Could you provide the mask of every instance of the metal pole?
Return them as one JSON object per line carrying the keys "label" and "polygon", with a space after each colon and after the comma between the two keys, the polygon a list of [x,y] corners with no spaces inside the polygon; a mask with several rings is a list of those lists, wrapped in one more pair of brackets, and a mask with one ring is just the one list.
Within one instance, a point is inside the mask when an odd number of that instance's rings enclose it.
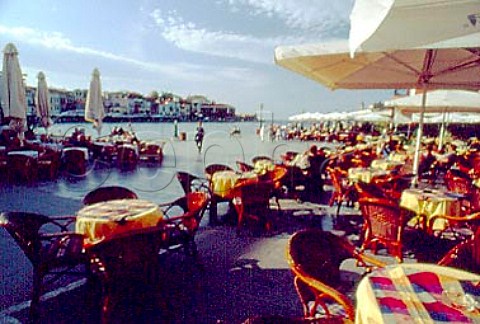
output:
{"label": "metal pole", "polygon": [[423,131],[424,117],[426,103],[427,93],[427,85],[425,82],[423,85],[422,104],[418,128],[416,143],[414,158],[413,165],[413,172],[414,176],[413,183],[414,185],[418,184],[418,178],[419,176],[418,171],[420,159],[421,140],[423,135]]}

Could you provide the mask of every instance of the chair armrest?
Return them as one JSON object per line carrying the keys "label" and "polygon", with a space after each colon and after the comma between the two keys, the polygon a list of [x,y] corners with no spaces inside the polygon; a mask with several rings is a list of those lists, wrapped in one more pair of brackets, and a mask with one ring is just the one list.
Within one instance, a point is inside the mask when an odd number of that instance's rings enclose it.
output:
{"label": "chair armrest", "polygon": [[68,231],[70,232],[66,232],[48,233],[42,233],[40,236],[41,239],[48,239],[60,237],[71,236],[79,236],[83,237],[83,235],[72,231]]}

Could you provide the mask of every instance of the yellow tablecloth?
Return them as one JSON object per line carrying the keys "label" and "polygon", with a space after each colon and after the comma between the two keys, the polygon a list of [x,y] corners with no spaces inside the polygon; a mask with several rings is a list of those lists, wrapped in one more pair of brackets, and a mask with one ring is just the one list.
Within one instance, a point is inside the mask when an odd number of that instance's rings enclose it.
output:
{"label": "yellow tablecloth", "polygon": [[465,293],[479,299],[480,289],[477,284],[480,279],[479,275],[452,268],[439,266],[431,264],[412,263],[388,266],[374,271],[362,279],[358,286],[356,293],[357,304],[356,310],[355,323],[359,324],[386,323],[432,323],[436,322],[475,323],[480,322],[480,310],[469,311],[465,308],[459,307],[458,302],[464,300]]}
{"label": "yellow tablecloth", "polygon": [[393,161],[401,162],[405,162],[409,157],[409,155],[405,152],[401,153],[397,152],[393,152],[388,156],[388,160]]}
{"label": "yellow tablecloth", "polygon": [[211,180],[212,189],[213,193],[223,198],[229,198],[232,194],[232,190],[238,182],[243,180],[250,181],[254,181],[258,179],[258,175],[254,172],[237,173],[233,171],[220,171],[214,173]]}
{"label": "yellow tablecloth", "polygon": [[272,161],[268,160],[258,160],[254,165],[254,172],[258,174],[264,174],[268,172],[268,171],[272,171],[275,169],[275,165]]}
{"label": "yellow tablecloth", "polygon": [[[437,190],[407,189],[402,192],[400,203],[400,206],[414,212],[419,217],[423,218],[426,225],[429,221],[433,216],[450,215],[461,215],[461,202],[458,196],[453,193],[450,193]],[[442,230],[445,228],[446,224],[445,220],[441,219],[437,219],[431,229],[436,230]],[[418,218],[411,220],[410,225],[412,225],[416,222],[418,222]]]}
{"label": "yellow tablecloth", "polygon": [[103,202],[84,207],[78,212],[75,227],[75,231],[86,236],[85,245],[91,245],[107,239],[115,235],[133,230],[155,226],[163,217],[163,213],[157,204],[146,200],[128,199],[122,199]]}
{"label": "yellow tablecloth", "polygon": [[405,163],[402,161],[398,161],[383,159],[376,159],[378,160],[373,160],[371,163],[371,167],[375,169],[385,170],[385,171],[394,169],[395,168],[400,165],[402,165]]}
{"label": "yellow tablecloth", "polygon": [[379,169],[365,168],[350,168],[348,171],[348,179],[353,182],[357,181],[361,181],[366,183],[370,183],[373,178],[377,176],[387,175],[387,171]]}

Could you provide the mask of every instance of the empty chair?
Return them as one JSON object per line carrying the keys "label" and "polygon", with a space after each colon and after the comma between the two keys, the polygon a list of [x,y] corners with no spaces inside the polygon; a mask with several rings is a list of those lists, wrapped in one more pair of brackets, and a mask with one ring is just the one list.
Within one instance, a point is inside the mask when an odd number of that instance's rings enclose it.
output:
{"label": "empty chair", "polygon": [[367,183],[362,181],[357,181],[359,182],[354,183],[354,187],[357,193],[358,198],[382,198],[386,199],[387,197],[382,189],[382,188],[375,184],[371,183]]}
{"label": "empty chair", "polygon": [[390,254],[394,256],[401,262],[403,261],[402,240],[402,235],[405,224],[407,211],[401,208],[398,203],[388,199],[380,198],[359,198],[360,209],[364,220],[364,233],[362,246],[362,250],[370,248],[376,253],[378,244],[384,245]]}
{"label": "empty chair", "polygon": [[271,227],[268,217],[270,202],[270,198],[274,189],[274,185],[272,181],[260,181],[258,182],[241,184],[235,188],[233,201],[238,217],[238,229],[242,226],[245,220],[249,218],[263,223],[267,232]]}
{"label": "empty chair", "polygon": [[138,160],[138,153],[136,147],[132,145],[119,145],[117,148],[117,163],[120,168],[126,170],[134,169],[136,167]]}
{"label": "empty chair", "polygon": [[480,273],[480,227],[477,227],[472,237],[466,240],[459,243],[448,252],[438,263],[440,265],[453,267],[465,270],[476,273]]}
{"label": "empty chair", "polygon": [[34,183],[38,177],[38,161],[35,157],[27,155],[20,154],[12,154],[12,151],[7,157],[7,168],[9,181],[12,182]]}
{"label": "empty chair", "polygon": [[185,194],[190,194],[188,193],[199,191],[204,191],[208,192],[209,191],[209,187],[208,180],[184,171],[177,171],[176,176],[180,183]]}
{"label": "empty chair", "polygon": [[287,248],[287,258],[290,268],[295,276],[294,283],[302,304],[305,318],[312,318],[324,317],[331,318],[342,317],[353,320],[355,312],[353,302],[343,293],[344,284],[341,280],[339,265],[346,259],[354,257],[362,264],[383,267],[385,263],[364,255],[346,240],[331,233],[316,229],[308,229],[294,233],[290,239]]}
{"label": "empty chair", "polygon": [[117,199],[138,199],[137,194],[131,190],[127,188],[119,186],[107,186],[103,187],[99,187],[87,193],[83,199],[83,205],[89,205],[100,202],[105,201]]}
{"label": "empty chair", "polygon": [[205,192],[190,192],[184,196],[170,203],[160,205],[164,212],[164,218],[160,224],[164,229],[164,238],[163,247],[169,250],[173,248],[181,246],[187,254],[195,256],[197,253],[197,247],[194,239],[209,201],[209,195]]}
{"label": "empty chair", "polygon": [[[15,240],[18,245],[30,261],[33,267],[33,286],[29,317],[31,321],[39,321],[40,297],[45,289],[46,282],[51,283],[63,275],[78,275],[85,276],[88,272],[88,259],[83,250],[83,236],[69,231],[67,226],[75,220],[71,217],[59,217],[55,218],[35,213],[15,212],[5,212],[0,214],[0,227],[4,227],[7,231]],[[45,227],[54,228],[58,232],[52,233],[47,233]],[[80,270],[79,265],[84,265]]]}
{"label": "empty chair", "polygon": [[57,177],[59,170],[61,162],[61,151],[48,150],[47,151],[39,155],[38,164],[38,174],[39,178],[41,178],[49,180],[53,180]]}
{"label": "empty chair", "polygon": [[337,204],[337,210],[336,214],[338,217],[343,201],[347,204],[353,204],[356,198],[355,195],[355,191],[353,186],[347,183],[346,179],[340,169],[336,167],[334,168],[327,167],[327,171],[330,177],[334,189],[328,205],[333,206],[334,202]]}
{"label": "empty chair", "polygon": [[254,170],[254,166],[244,162],[240,161],[236,161],[236,163],[237,167],[240,172],[246,172]]}
{"label": "empty chair", "polygon": [[254,164],[258,162],[259,161],[265,160],[268,161],[273,162],[273,161],[272,157],[267,156],[263,155],[258,155],[260,156],[256,156],[251,159],[252,163]]}
{"label": "empty chair", "polygon": [[133,283],[142,286],[148,286],[154,284],[158,277],[158,253],[162,246],[164,241],[163,237],[164,229],[162,226],[151,226],[149,227],[132,230],[118,234],[88,247],[87,252],[91,261],[91,265],[99,279],[102,287],[101,303],[102,313],[101,323],[109,323],[117,305],[124,295],[118,293],[116,287],[120,287]]}
{"label": "empty chair", "polygon": [[161,163],[163,160],[163,144],[151,143],[146,143],[141,147],[139,156],[140,160],[150,162]]}
{"label": "empty chair", "polygon": [[234,171],[230,166],[222,164],[209,164],[205,169],[205,173],[207,176],[207,178],[211,179],[211,178],[215,172],[224,171]]}
{"label": "empty chair", "polygon": [[77,176],[82,176],[86,174],[87,165],[87,161],[84,150],[73,148],[71,148],[63,151],[62,162],[63,170],[70,175]]}

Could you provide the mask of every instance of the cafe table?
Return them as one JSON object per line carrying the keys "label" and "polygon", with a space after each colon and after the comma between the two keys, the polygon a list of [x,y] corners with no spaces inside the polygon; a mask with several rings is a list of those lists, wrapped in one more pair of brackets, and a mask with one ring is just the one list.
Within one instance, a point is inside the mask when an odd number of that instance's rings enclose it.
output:
{"label": "cafe table", "polygon": [[374,270],[360,281],[356,291],[356,313],[355,324],[400,323],[480,323],[480,276],[458,269],[431,264],[415,263],[405,263],[388,266]]}
{"label": "cafe table", "polygon": [[359,167],[361,168],[350,168],[348,171],[348,180],[353,181],[351,182],[361,181],[366,183],[370,183],[374,177],[381,176],[388,174],[388,171],[383,170],[379,169],[369,168],[363,168]]}
{"label": "cafe table", "polygon": [[391,160],[385,159],[376,159],[371,162],[371,167],[375,169],[386,170],[384,171],[392,170],[399,166],[404,164],[404,162],[400,161]]}
{"label": "cafe table", "polygon": [[211,182],[212,190],[214,194],[221,197],[225,199],[232,198],[233,200],[233,188],[238,184],[243,181],[250,183],[258,180],[258,175],[254,172],[246,172],[240,173],[233,171],[226,170],[228,171],[221,171],[215,172],[212,176]]}
{"label": "cafe table", "polygon": [[434,230],[444,230],[447,224],[446,220],[439,218],[435,220],[431,227],[428,226],[430,221],[434,216],[456,215],[461,215],[462,211],[461,208],[462,206],[461,201],[462,195],[456,193],[435,189],[425,189],[411,188],[403,191],[400,200],[400,206],[415,213],[416,217],[409,222],[409,225],[414,225],[419,222],[425,230],[429,231]]}
{"label": "cafe table", "polygon": [[77,212],[75,226],[75,232],[85,235],[85,246],[93,245],[116,235],[139,229],[155,226],[163,219],[163,212],[156,203],[145,200],[137,199],[118,199],[98,203],[86,206]]}

